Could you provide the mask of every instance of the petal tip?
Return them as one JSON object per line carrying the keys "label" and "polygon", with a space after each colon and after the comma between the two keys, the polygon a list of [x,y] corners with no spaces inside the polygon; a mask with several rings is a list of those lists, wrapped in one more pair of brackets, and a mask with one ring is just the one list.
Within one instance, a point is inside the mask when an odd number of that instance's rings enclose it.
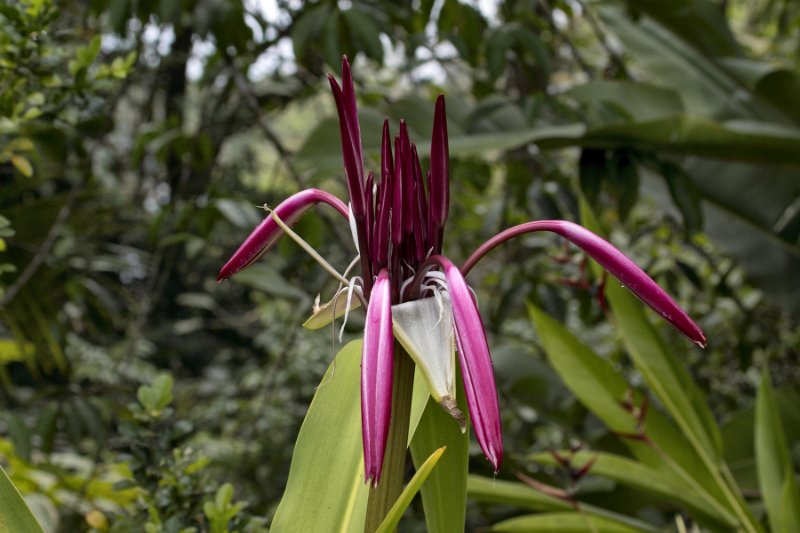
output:
{"label": "petal tip", "polygon": [[698,339],[693,339],[693,342],[702,349],[708,348],[707,347],[707,341],[704,335],[701,334],[700,338]]}

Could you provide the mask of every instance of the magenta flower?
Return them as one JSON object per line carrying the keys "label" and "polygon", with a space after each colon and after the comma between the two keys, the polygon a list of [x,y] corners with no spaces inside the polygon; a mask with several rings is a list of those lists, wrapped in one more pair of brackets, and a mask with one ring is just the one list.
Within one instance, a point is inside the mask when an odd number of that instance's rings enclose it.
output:
{"label": "magenta flower", "polygon": [[[326,202],[342,214],[352,226],[362,276],[348,282],[348,306],[353,292],[367,303],[362,359],[362,431],[366,479],[377,483],[381,474],[391,412],[394,336],[401,342],[426,377],[433,397],[464,426],[464,418],[455,404],[455,350],[458,354],[468,408],[478,443],[496,472],[504,456],[498,402],[489,348],[476,301],[464,277],[485,254],[504,241],[526,232],[551,231],[576,244],[691,340],[703,347],[706,342],[702,331],[672,299],[632,261],[606,241],[582,227],[567,221],[533,221],[507,229],[480,246],[459,269],[442,254],[444,230],[449,208],[449,159],[444,97],[436,100],[430,156],[430,169],[423,175],[415,144],[410,141],[405,121],[400,122],[399,134],[392,139],[387,118],[383,124],[380,181],[371,173],[365,175],[355,96],[349,64],[345,56],[342,67],[342,87],[328,75],[338,111],[345,173],[350,197],[350,206],[328,193],[311,189],[293,195],[273,210],[282,224],[269,215],[250,235],[220,271],[218,281],[229,277],[258,259],[284,232],[282,225],[289,226],[315,203]],[[340,313],[329,305],[319,309],[329,314],[328,322]]]}

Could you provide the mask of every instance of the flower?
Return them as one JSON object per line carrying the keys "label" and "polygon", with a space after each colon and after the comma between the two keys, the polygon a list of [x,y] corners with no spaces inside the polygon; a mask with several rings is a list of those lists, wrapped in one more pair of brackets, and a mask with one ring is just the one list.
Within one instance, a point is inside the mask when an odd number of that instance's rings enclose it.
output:
{"label": "flower", "polygon": [[[620,251],[593,233],[569,221],[533,221],[510,228],[489,239],[469,257],[460,269],[442,254],[444,230],[449,208],[449,161],[445,101],[441,95],[436,101],[428,172],[423,176],[416,147],[410,140],[405,122],[400,120],[399,134],[392,139],[387,118],[382,131],[380,180],[365,172],[353,81],[347,57],[342,62],[342,86],[329,74],[329,80],[338,111],[344,168],[350,199],[349,209],[340,199],[314,188],[295,194],[279,205],[249,236],[220,271],[218,280],[226,279],[259,258],[309,208],[320,201],[334,207],[351,225],[362,275],[349,281],[334,271],[334,275],[348,287],[348,301],[344,313],[350,311],[353,292],[367,304],[362,357],[361,401],[363,443],[366,479],[377,483],[381,474],[391,410],[394,346],[394,336],[401,342],[426,377],[433,397],[465,428],[464,419],[455,404],[455,346],[458,355],[469,413],[480,448],[497,472],[502,461],[503,447],[497,395],[488,343],[474,295],[464,277],[478,261],[499,244],[521,234],[540,231],[553,232],[577,245],[691,340],[703,347],[706,341],[700,329],[666,292]],[[336,304],[314,308],[326,318],[314,321],[317,327],[339,315]]]}

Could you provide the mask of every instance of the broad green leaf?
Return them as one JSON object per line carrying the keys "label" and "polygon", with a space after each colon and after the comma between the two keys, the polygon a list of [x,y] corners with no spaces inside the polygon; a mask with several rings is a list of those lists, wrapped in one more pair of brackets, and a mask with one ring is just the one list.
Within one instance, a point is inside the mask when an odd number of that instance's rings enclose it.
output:
{"label": "broad green leaf", "polygon": [[666,3],[659,0],[630,0],[628,5],[632,10],[645,13],[656,20],[662,25],[674,32],[681,38],[707,54],[717,56],[732,56],[742,52],[727,23],[724,10],[710,0],[676,0]]}
{"label": "broad green leaf", "polygon": [[604,6],[599,11],[602,18],[612,32],[620,39],[635,63],[649,75],[651,81],[678,88],[689,113],[704,117],[729,118],[733,116],[767,121],[783,119],[780,114],[760,106],[751,94],[741,90],[741,84],[721,68],[712,56],[707,55],[672,31],[652,18],[643,16],[634,21],[620,6]]}
{"label": "broad green leaf", "polygon": [[582,104],[592,106],[602,103],[611,103],[627,111],[631,121],[644,121],[658,119],[684,113],[684,107],[680,97],[675,90],[645,83],[622,80],[593,80],[570,89],[567,94]]}
{"label": "broad green leaf", "polygon": [[377,23],[376,19],[360,9],[355,9],[351,8],[342,12],[351,38],[356,49],[361,50],[369,57],[376,60],[379,64],[383,62],[383,45],[380,40],[380,36],[381,30]]}
{"label": "broad green leaf", "polygon": [[[683,155],[693,155],[711,157],[727,160],[761,163],[772,163],[777,161],[794,166],[800,165],[800,154],[796,149],[800,136],[797,131],[769,122],[750,120],[719,122],[698,116],[683,114],[650,120],[608,125],[590,129],[568,144],[602,148],[629,148]],[[544,147],[560,147],[568,145],[563,139],[543,137],[539,142]]]}
{"label": "broad green leaf", "polygon": [[800,494],[796,483],[793,463],[779,416],[777,404],[767,370],[763,372],[756,402],[755,447],[759,485],[769,521],[770,529],[775,532],[795,532],[800,530]]}
{"label": "broad green leaf", "polygon": [[[522,483],[504,481],[472,475],[468,477],[468,494],[471,500],[515,507],[543,512],[552,511],[565,511],[574,512],[575,508],[571,503],[542,493]],[[589,504],[580,503],[579,507],[584,516],[588,516],[606,518],[629,526],[638,531],[658,531],[654,527],[643,521],[600,508]]]}
{"label": "broad green leaf", "polygon": [[[469,431],[462,433],[457,422],[435,401],[429,397],[423,413],[417,425],[411,445],[412,456],[417,469],[432,452],[441,447],[446,446],[448,451],[441,459],[423,487],[421,492],[428,533],[464,532],[466,502],[469,449]],[[457,391],[457,402],[460,410],[466,415],[465,395],[459,372],[458,376]]]}
{"label": "broad green leaf", "polygon": [[31,512],[24,500],[5,472],[0,466],[0,533],[31,533],[42,532],[42,529]]}
{"label": "broad green leaf", "polygon": [[637,528],[606,518],[591,516],[577,512],[564,512],[562,513],[548,513],[516,517],[493,525],[488,530],[493,532],[514,533],[528,533],[534,531],[538,533],[583,533],[589,531],[600,533],[640,533],[641,529]]}
{"label": "broad green leaf", "polygon": [[404,513],[434,468],[446,449],[446,445],[435,451],[424,461],[387,514],[384,520],[378,528],[376,533],[389,533],[395,529]]}
{"label": "broad green leaf", "polygon": [[[766,292],[780,305],[795,312],[800,311],[800,220],[797,207],[797,199],[800,195],[800,182],[797,178],[797,170],[784,164],[781,158],[768,165],[742,164],[691,157],[684,165],[704,200],[704,231],[746,270],[750,281]],[[725,187],[719,185],[719,176],[724,176]]]}
{"label": "broad green leaf", "polygon": [[[510,150],[534,143],[545,149],[553,149],[574,146],[609,149],[627,148],[681,155],[696,155],[735,161],[762,163],[780,162],[800,167],[800,151],[795,149],[800,141],[800,133],[770,122],[746,121],[723,123],[696,115],[678,114],[649,120],[611,124],[590,128],[580,124],[555,125],[484,133],[455,135],[450,138],[450,154],[454,157],[483,155]],[[319,173],[340,173],[341,155],[338,147],[329,141],[337,133],[335,121],[325,119],[312,134],[298,153],[298,160],[306,168],[313,168]],[[372,143],[364,143],[364,151],[375,156],[380,148]],[[429,148],[426,140],[419,140],[418,147],[420,156],[426,156]],[[374,111],[369,110],[363,116],[373,115]]]}
{"label": "broad green leaf", "polygon": [[[729,136],[728,157],[705,146],[706,155],[719,159],[693,158],[683,164],[706,201],[704,207],[705,231],[746,269],[752,282],[765,290],[781,305],[795,312],[800,311],[800,219],[795,202],[800,192],[796,174],[796,158],[765,138],[757,142],[772,155],[765,158],[752,158],[749,148]],[[704,47],[685,33],[685,29],[661,16],[653,16],[662,23],[645,16],[633,20],[622,9],[603,7],[600,12],[604,20],[623,43],[636,65],[644,71],[650,82],[677,88],[691,115],[729,121],[724,128],[757,134],[780,128],[796,133],[800,112],[800,101],[796,97],[800,79],[796,72],[778,68],[774,64],[754,61],[734,52],[715,56],[703,53]],[[656,8],[657,2],[637,0],[636,4],[646,12],[676,10],[674,6]],[[747,161],[758,165],[730,164],[731,160]],[[710,130],[701,135],[710,141]],[[724,177],[725,186],[720,186],[720,177]],[[702,155],[697,150],[686,154]],[[690,42],[683,41],[679,35],[686,37]],[[698,142],[703,139],[692,133]]]}
{"label": "broad green leaf", "polygon": [[675,483],[684,482],[698,492],[708,509],[708,513],[719,521],[730,524],[736,523],[728,504],[714,477],[683,435],[656,409],[652,407],[647,411],[643,428],[647,437],[655,446],[649,445],[639,439],[630,437],[637,435],[637,426],[635,417],[621,406],[627,397],[636,406],[642,406],[643,395],[630,387],[621,374],[614,370],[609,362],[599,357],[579,341],[559,322],[535,307],[529,305],[529,312],[539,334],[549,361],[566,385],[584,406],[594,413],[613,431],[623,436],[623,440],[639,461],[658,470],[661,475]]}
{"label": "broad green leaf", "polygon": [[361,341],[355,341],[344,346],[323,378],[302,425],[293,453],[286,490],[275,514],[271,530],[277,532],[295,532],[326,531],[362,533],[369,488],[364,479],[360,407],[360,371]]}

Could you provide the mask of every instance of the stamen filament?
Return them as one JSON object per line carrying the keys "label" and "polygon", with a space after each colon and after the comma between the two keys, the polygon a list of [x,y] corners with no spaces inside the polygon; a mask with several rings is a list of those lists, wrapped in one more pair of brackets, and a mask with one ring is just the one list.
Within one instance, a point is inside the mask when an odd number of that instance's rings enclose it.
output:
{"label": "stamen filament", "polygon": [[309,244],[304,240],[278,217],[275,211],[271,211],[270,215],[282,230],[300,246],[314,259],[333,277],[346,286],[350,286],[350,281],[341,274],[331,265]]}

